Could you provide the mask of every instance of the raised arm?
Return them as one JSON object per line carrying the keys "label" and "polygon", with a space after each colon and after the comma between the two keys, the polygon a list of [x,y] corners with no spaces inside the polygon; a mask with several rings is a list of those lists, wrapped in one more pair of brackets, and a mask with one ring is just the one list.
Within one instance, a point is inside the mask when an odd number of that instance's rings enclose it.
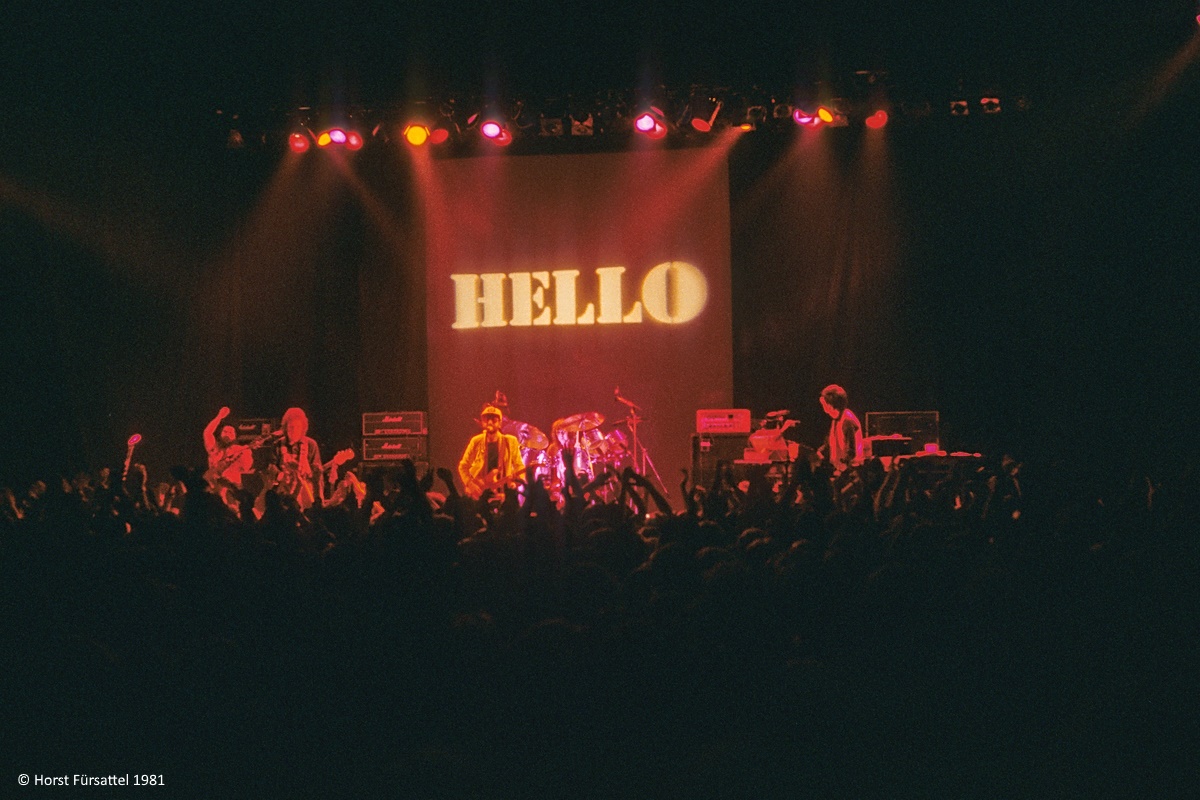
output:
{"label": "raised arm", "polygon": [[229,415],[230,411],[229,407],[222,407],[217,413],[215,417],[205,426],[203,433],[203,439],[206,452],[211,452],[217,448],[215,434],[222,421]]}

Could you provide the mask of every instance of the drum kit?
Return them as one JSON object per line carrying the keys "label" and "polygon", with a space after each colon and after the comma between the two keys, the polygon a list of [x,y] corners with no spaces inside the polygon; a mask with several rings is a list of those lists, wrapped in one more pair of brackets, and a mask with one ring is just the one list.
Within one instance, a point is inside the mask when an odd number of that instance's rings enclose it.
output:
{"label": "drum kit", "polygon": [[619,425],[630,423],[627,419],[606,431],[603,427],[606,417],[596,410],[571,415],[554,421],[549,436],[538,428],[528,423],[515,420],[506,421],[502,430],[515,436],[518,440],[530,480],[541,480],[553,493],[561,490],[567,479],[567,452],[573,452],[572,468],[584,484],[609,471],[619,472],[628,466],[635,466],[634,449],[629,438]]}

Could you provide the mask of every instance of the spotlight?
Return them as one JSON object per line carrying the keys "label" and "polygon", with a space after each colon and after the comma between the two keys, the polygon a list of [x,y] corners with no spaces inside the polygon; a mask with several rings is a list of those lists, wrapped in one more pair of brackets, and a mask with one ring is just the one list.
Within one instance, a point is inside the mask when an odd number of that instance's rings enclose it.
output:
{"label": "spotlight", "polygon": [[865,124],[868,128],[875,129],[881,129],[886,126],[889,118],[887,113],[884,109],[879,109],[865,119]]}
{"label": "spotlight", "polygon": [[691,108],[691,118],[690,123],[693,129],[699,132],[706,133],[710,132],[723,105],[723,101],[707,96],[694,96],[689,104]]}
{"label": "spotlight", "polygon": [[345,131],[339,128],[334,128],[329,131],[329,138],[332,143],[339,144],[346,144],[347,140],[347,135]]}
{"label": "spotlight", "polygon": [[997,114],[1001,112],[1001,105],[999,97],[989,96],[985,96],[980,99],[980,106],[984,114]]}
{"label": "spotlight", "polygon": [[538,119],[539,128],[538,135],[545,137],[556,137],[563,136],[565,132],[565,128],[562,117],[542,115]]}
{"label": "spotlight", "polygon": [[320,147],[327,147],[332,141],[330,132],[326,131],[320,134],[317,139],[317,145]]}
{"label": "spotlight", "polygon": [[642,112],[634,120],[634,129],[652,139],[660,139],[666,136],[667,128],[663,112],[656,107],[651,106],[648,110]]}
{"label": "spotlight", "polygon": [[405,140],[412,146],[421,146],[431,139],[430,129],[426,126],[421,124],[409,124],[403,130],[402,134]]}
{"label": "spotlight", "polygon": [[345,147],[347,150],[356,151],[362,148],[364,142],[362,137],[357,131],[350,131],[346,133]]}
{"label": "spotlight", "polygon": [[589,112],[584,111],[575,113],[570,116],[570,134],[573,136],[590,136],[594,135],[595,129],[595,117]]}
{"label": "spotlight", "polygon": [[441,144],[448,140],[450,132],[447,128],[439,127],[432,130],[429,135],[429,142],[435,145]]}
{"label": "spotlight", "polygon": [[500,123],[492,120],[488,120],[481,125],[480,130],[482,135],[489,139],[497,139],[501,134],[504,129]]}
{"label": "spotlight", "polygon": [[960,117],[969,115],[970,111],[968,102],[964,99],[950,101],[950,112],[952,116]]}
{"label": "spotlight", "polygon": [[291,151],[298,154],[306,152],[310,146],[310,139],[306,134],[298,132],[292,132],[288,138],[288,146]]}
{"label": "spotlight", "polygon": [[806,127],[810,127],[814,128],[820,126],[822,122],[821,118],[816,114],[810,113],[797,105],[792,112],[792,118],[796,124]]}
{"label": "spotlight", "polygon": [[822,123],[829,124],[834,121],[834,112],[826,106],[820,106],[817,110],[817,116]]}

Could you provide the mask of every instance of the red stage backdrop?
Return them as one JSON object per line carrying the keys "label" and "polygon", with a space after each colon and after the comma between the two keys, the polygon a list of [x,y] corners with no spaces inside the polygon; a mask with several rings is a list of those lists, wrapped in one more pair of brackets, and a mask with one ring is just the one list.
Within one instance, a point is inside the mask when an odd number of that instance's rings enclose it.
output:
{"label": "red stage backdrop", "polygon": [[627,408],[614,399],[614,389],[643,408],[638,434],[674,499],[678,495],[679,469],[688,466],[697,408],[728,407],[732,397],[732,366],[728,179],[724,151],[713,149],[588,155],[479,158],[426,162],[421,172],[427,230],[427,302],[430,433],[433,463],[447,466],[457,463],[470,436],[477,432],[480,408],[499,390],[508,396],[511,415],[550,433],[554,420],[583,412],[599,412],[607,419],[600,431],[623,430]]}

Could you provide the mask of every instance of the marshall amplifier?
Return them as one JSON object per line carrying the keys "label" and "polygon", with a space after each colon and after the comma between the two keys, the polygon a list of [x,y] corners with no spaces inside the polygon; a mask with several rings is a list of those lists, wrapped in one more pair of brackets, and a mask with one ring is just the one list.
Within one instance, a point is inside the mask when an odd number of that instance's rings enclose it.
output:
{"label": "marshall amplifier", "polygon": [[428,437],[413,435],[411,436],[394,436],[363,438],[362,459],[363,463],[374,462],[398,461],[406,458],[418,462],[428,462]]}
{"label": "marshall amplifier", "polygon": [[260,437],[279,429],[281,424],[278,419],[262,418],[244,418],[236,421],[234,425],[237,437],[237,444],[247,444]]}
{"label": "marshall amplifier", "polygon": [[372,412],[362,414],[363,437],[380,436],[424,435],[428,433],[425,411],[397,411],[395,412]]}
{"label": "marshall amplifier", "polygon": [[749,409],[701,409],[696,411],[696,434],[741,434],[748,435],[751,431],[751,417]]}

